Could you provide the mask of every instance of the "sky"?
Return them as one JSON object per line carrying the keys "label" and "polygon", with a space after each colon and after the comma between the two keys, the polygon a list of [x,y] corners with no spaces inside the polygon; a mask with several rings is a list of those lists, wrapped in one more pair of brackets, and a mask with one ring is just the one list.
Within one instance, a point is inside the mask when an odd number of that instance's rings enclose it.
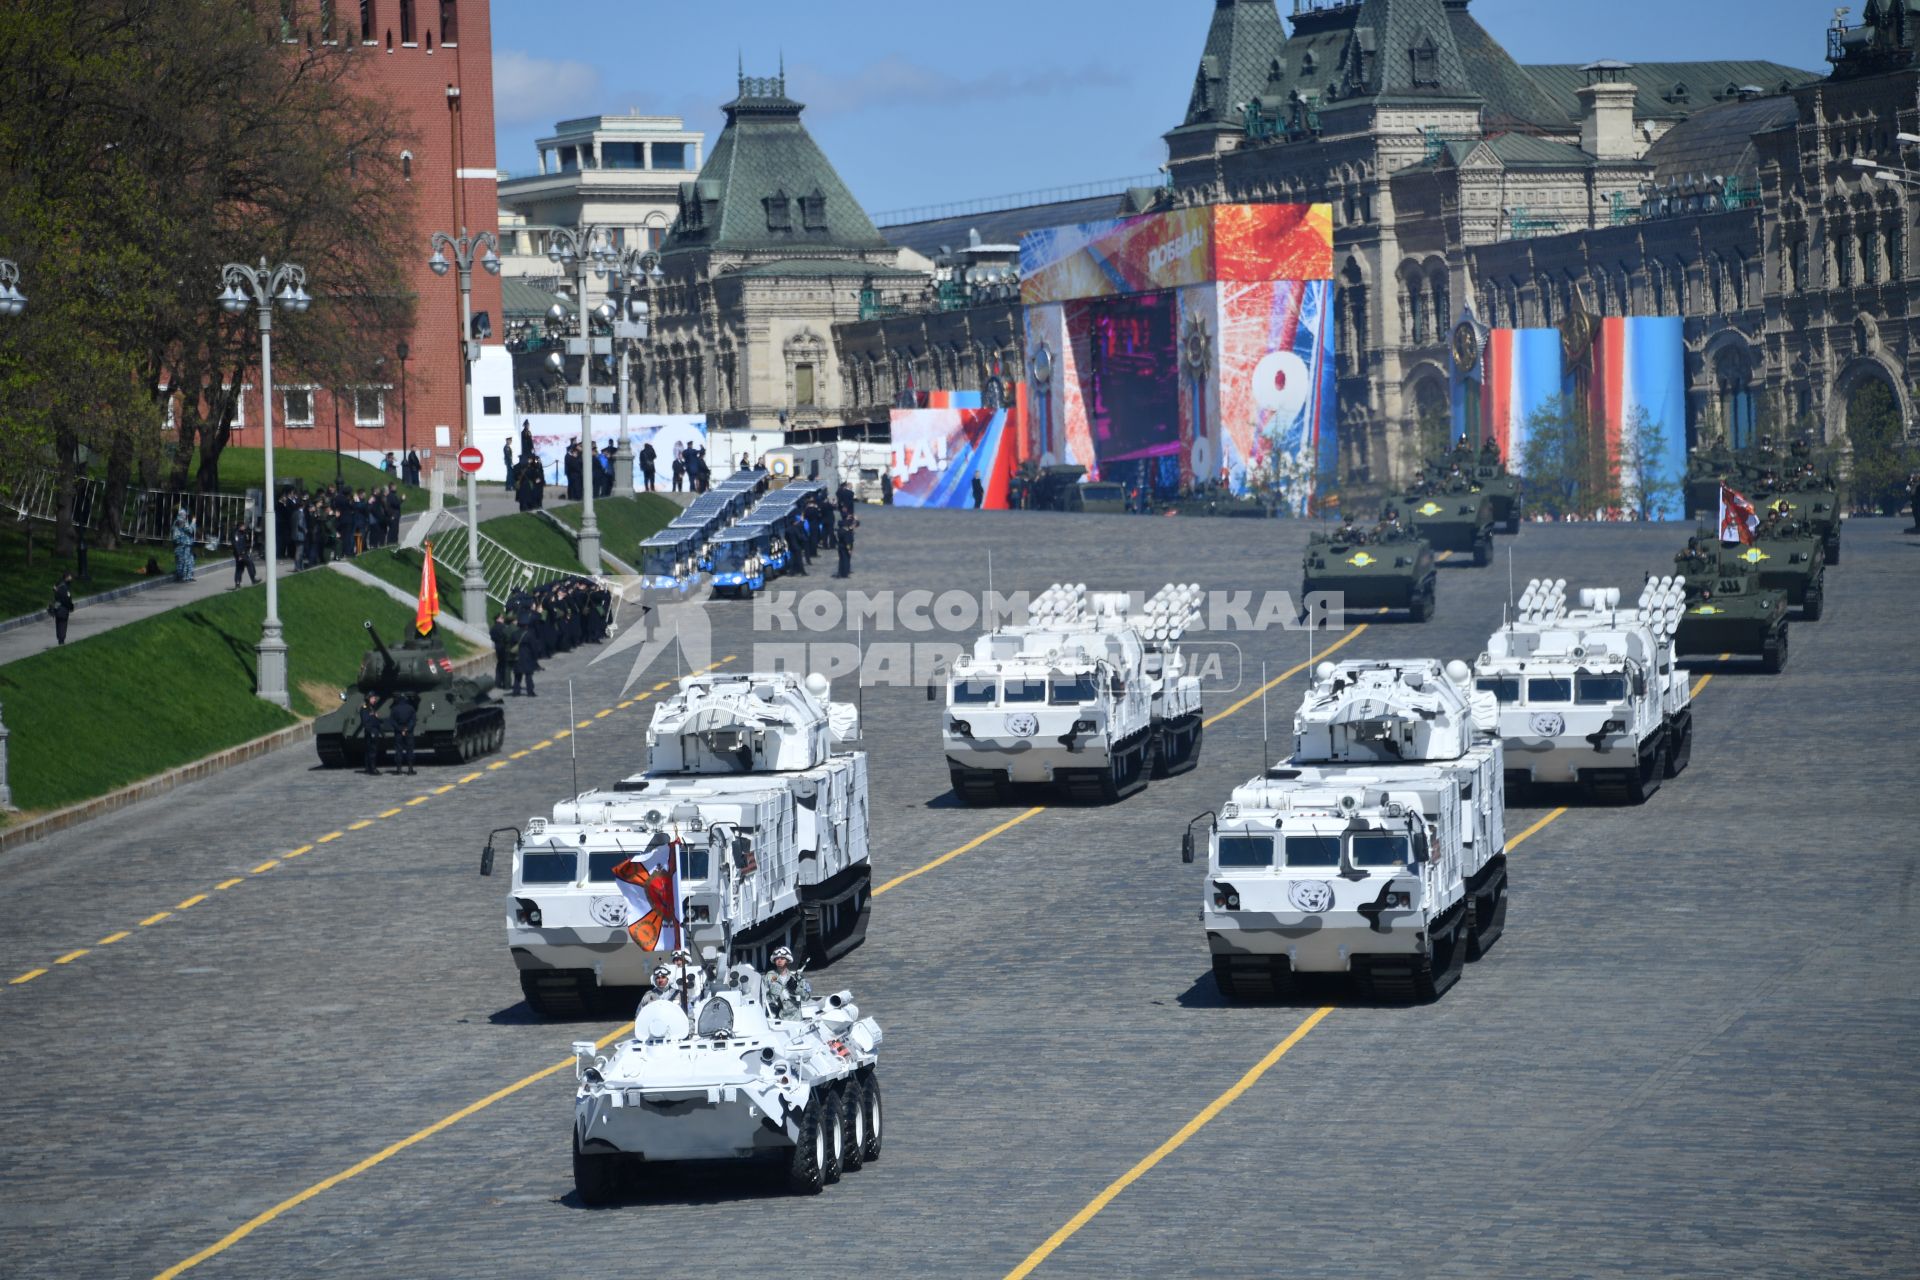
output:
{"label": "sky", "polygon": [[[1212,0],[972,0],[952,6],[921,0],[492,0],[498,165],[508,175],[538,171],[534,141],[566,117],[628,113],[680,115],[712,143],[725,122],[719,106],[735,94],[737,59],[750,75],[773,74],[785,60],[790,95],[808,106],[803,120],[870,214],[1154,174],[1166,157],[1161,135],[1182,121],[1213,8]],[[1755,59],[1825,72],[1823,33],[1834,7],[1825,0],[1472,0],[1477,19],[1522,63]]]}

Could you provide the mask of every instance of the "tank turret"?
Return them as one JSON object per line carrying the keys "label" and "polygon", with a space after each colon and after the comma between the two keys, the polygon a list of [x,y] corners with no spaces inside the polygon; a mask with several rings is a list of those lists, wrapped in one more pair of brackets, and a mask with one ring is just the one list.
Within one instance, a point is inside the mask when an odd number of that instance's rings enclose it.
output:
{"label": "tank turret", "polygon": [[413,635],[397,650],[388,648],[369,619],[362,624],[375,648],[365,653],[354,686],[342,692],[342,706],[318,718],[315,725],[316,750],[324,767],[338,767],[364,759],[360,706],[366,694],[378,695],[380,721],[390,723],[393,699],[404,696],[416,705],[416,742],[422,757],[449,764],[462,763],[497,750],[504,741],[504,712],[489,695],[494,686],[491,674],[458,675],[435,630],[425,636]]}
{"label": "tank turret", "polygon": [[648,732],[649,772],[656,774],[735,774],[806,770],[826,763],[834,745],[858,737],[858,713],[852,705],[831,703],[827,679],[817,674],[802,678],[783,674],[705,675],[682,679],[679,691],[656,707]]}
{"label": "tank turret", "polygon": [[1315,683],[1296,714],[1293,761],[1320,763],[1402,763],[1456,760],[1470,752],[1478,736],[1498,731],[1497,701],[1490,695],[1472,691],[1470,669],[1463,663],[1423,659],[1323,663],[1315,670]]}
{"label": "tank turret", "polygon": [[[363,621],[363,626],[376,649],[364,653],[356,685],[361,694],[371,692],[386,696],[402,693],[426,693],[446,687],[454,677],[452,664],[436,636],[429,636],[404,644],[397,653],[389,648],[378,634],[372,621]],[[487,687],[491,688],[491,677],[484,677]]]}

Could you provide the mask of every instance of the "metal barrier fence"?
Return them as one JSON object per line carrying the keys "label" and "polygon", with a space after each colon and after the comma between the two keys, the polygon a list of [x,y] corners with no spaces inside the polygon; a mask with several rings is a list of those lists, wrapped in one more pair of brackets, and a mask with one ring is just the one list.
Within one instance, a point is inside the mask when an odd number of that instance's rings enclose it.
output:
{"label": "metal barrier fence", "polygon": [[[515,589],[531,590],[546,583],[579,576],[577,571],[536,564],[523,559],[482,532],[478,539],[478,550],[489,599],[502,605]],[[443,571],[457,579],[466,571],[467,531],[465,516],[443,508],[432,516],[426,535],[434,544],[434,559]]]}
{"label": "metal barrier fence", "polygon": [[[131,489],[122,502],[119,525],[120,536],[138,541],[169,542],[175,515],[184,508],[196,524],[200,539],[226,541],[248,513],[248,496],[234,493]],[[49,467],[25,473],[11,488],[3,504],[20,520],[58,521],[58,473]],[[93,477],[78,477],[74,482],[73,523],[78,530],[99,531],[105,506],[105,483]]]}

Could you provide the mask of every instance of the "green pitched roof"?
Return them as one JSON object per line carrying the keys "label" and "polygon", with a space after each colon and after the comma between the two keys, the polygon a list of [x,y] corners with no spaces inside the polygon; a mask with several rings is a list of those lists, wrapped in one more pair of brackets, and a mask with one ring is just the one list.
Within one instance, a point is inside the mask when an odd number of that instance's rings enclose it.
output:
{"label": "green pitched roof", "polygon": [[1563,105],[1547,93],[1486,30],[1465,5],[1450,5],[1446,13],[1468,80],[1486,102],[1481,121],[1488,131],[1528,127],[1562,129],[1570,125]]}
{"label": "green pitched roof", "polygon": [[[1636,62],[1620,72],[1621,78],[1636,87],[1635,119],[1681,120],[1697,111],[1738,95],[1728,91],[1752,84],[1772,95],[1821,78],[1816,74],[1769,61]],[[1573,64],[1528,65],[1523,69],[1560,108],[1566,122],[1577,123],[1585,113],[1576,91],[1588,81],[1581,67]]]}
{"label": "green pitched roof", "polygon": [[695,183],[682,184],[680,213],[663,249],[668,253],[693,249],[792,253],[799,257],[810,251],[867,251],[889,247],[799,118],[805,107],[786,96],[784,76],[763,78],[741,76],[738,97],[724,106],[727,121]]}
{"label": "green pitched roof", "polygon": [[1215,10],[1197,74],[1188,112],[1181,128],[1240,125],[1243,118],[1239,107],[1260,93],[1269,80],[1273,61],[1278,58],[1288,39],[1272,0],[1215,0]]}

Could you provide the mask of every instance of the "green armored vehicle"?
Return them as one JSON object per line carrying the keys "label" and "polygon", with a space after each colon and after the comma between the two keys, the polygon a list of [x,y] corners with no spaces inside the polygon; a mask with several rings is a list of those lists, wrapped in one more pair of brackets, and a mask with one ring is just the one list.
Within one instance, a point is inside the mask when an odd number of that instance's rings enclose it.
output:
{"label": "green armored vehicle", "polygon": [[1819,620],[1823,610],[1823,581],[1826,562],[1825,541],[1809,523],[1771,510],[1761,523],[1750,546],[1722,549],[1722,557],[1735,559],[1750,567],[1758,576],[1761,588],[1785,592],[1789,604],[1799,609],[1802,620]]}
{"label": "green armored vehicle", "polygon": [[1314,593],[1342,593],[1346,609],[1404,608],[1413,622],[1425,622],[1432,616],[1435,605],[1437,574],[1432,548],[1426,541],[1394,522],[1386,521],[1372,529],[1358,529],[1349,524],[1331,532],[1313,532],[1303,557],[1302,600]]}
{"label": "green armored vehicle", "polygon": [[1471,555],[1477,567],[1490,562],[1493,533],[1493,507],[1488,494],[1464,476],[1456,476],[1440,484],[1424,478],[1396,503],[1400,516],[1436,551]]}
{"label": "green armored vehicle", "polygon": [[1684,611],[1674,638],[1676,656],[1711,655],[1758,656],[1766,672],[1778,673],[1788,659],[1788,607],[1785,593],[1761,587],[1758,571],[1735,555],[1724,553],[1704,532],[1675,557],[1676,571],[1683,578],[1685,594]]}
{"label": "green armored vehicle", "polygon": [[[397,653],[387,648],[369,620],[363,624],[376,649],[365,653],[356,684],[342,693],[342,706],[315,721],[315,742],[321,765],[331,768],[360,763],[365,758],[359,711],[366,692],[380,695],[379,715],[383,725],[390,725],[391,702],[396,695],[409,694],[417,703],[415,742],[420,759],[446,764],[461,763],[496,751],[504,742],[504,710],[491,696],[492,676],[458,676],[436,634],[410,636]],[[383,753],[390,756],[392,741],[389,727]]]}
{"label": "green armored vehicle", "polygon": [[1712,520],[1717,517],[1720,486],[1729,479],[1739,484],[1739,466],[1734,452],[1724,444],[1717,441],[1710,445],[1695,448],[1690,454],[1683,484],[1685,515],[1689,520],[1703,516]]}
{"label": "green armored vehicle", "polygon": [[1840,535],[1839,502],[1837,488],[1830,478],[1808,466],[1801,474],[1784,478],[1765,475],[1750,496],[1756,510],[1763,518],[1776,511],[1785,519],[1804,524],[1823,543],[1825,564],[1838,564],[1840,552]]}
{"label": "green armored vehicle", "polygon": [[1496,531],[1516,535],[1521,527],[1519,479],[1509,473],[1496,443],[1488,438],[1476,452],[1463,435],[1451,452],[1427,463],[1427,474],[1437,486],[1444,486],[1463,478],[1486,495],[1489,502]]}
{"label": "green armored vehicle", "polygon": [[1163,505],[1162,509],[1183,516],[1266,518],[1269,514],[1266,503],[1259,498],[1249,495],[1236,495],[1226,484],[1208,483],[1183,492],[1179,497]]}

